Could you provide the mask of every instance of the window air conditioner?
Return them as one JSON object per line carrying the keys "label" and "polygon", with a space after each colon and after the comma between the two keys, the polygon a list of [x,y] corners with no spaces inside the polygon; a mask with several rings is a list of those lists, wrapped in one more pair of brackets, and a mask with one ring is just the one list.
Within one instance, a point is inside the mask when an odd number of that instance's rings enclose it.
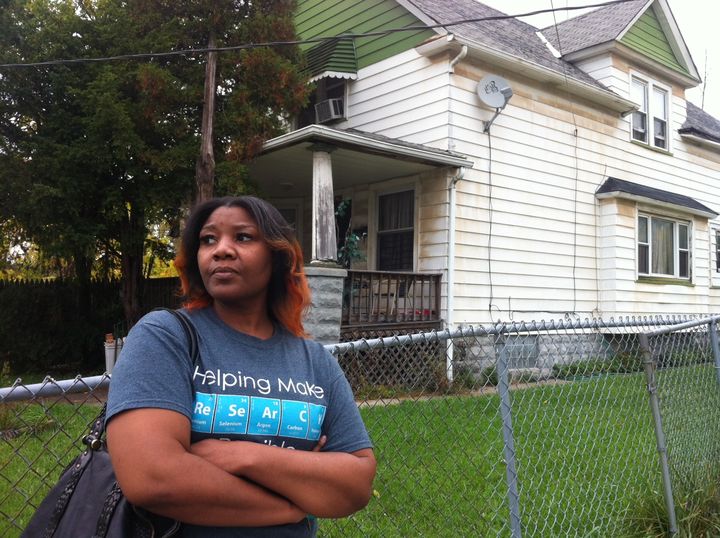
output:
{"label": "window air conditioner", "polygon": [[330,121],[343,118],[344,115],[343,98],[333,98],[318,102],[315,106],[316,123],[320,124],[329,122]]}

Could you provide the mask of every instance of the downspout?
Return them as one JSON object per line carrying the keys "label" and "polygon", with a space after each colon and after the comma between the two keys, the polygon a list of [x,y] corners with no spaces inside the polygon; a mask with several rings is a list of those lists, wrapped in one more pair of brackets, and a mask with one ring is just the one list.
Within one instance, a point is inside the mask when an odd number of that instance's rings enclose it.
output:
{"label": "downspout", "polygon": [[[456,189],[456,183],[463,177],[465,169],[461,166],[455,176],[450,179],[449,189],[448,234],[447,284],[446,315],[446,328],[451,331],[454,329],[454,293],[455,237]],[[450,61],[448,69],[448,150],[453,151],[455,146],[453,136],[453,126],[454,120],[452,110],[452,76],[455,66],[467,55],[468,47],[464,44],[459,53]],[[448,382],[452,383],[454,379],[454,342],[449,338],[446,342],[446,374]]]}
{"label": "downspout", "polygon": [[452,74],[453,76],[455,66],[464,58],[465,58],[468,52],[468,46],[463,45],[459,53],[450,61],[448,69],[448,93],[447,100],[448,122],[448,151],[453,151],[455,146],[454,139],[454,127],[452,107]]}
{"label": "downspout", "polygon": [[448,261],[447,266],[448,270],[447,285],[447,311],[446,320],[447,328],[451,330],[454,328],[454,279],[455,254],[456,212],[456,185],[459,180],[463,179],[465,171],[465,167],[460,167],[456,175],[450,179],[449,190],[449,216]]}

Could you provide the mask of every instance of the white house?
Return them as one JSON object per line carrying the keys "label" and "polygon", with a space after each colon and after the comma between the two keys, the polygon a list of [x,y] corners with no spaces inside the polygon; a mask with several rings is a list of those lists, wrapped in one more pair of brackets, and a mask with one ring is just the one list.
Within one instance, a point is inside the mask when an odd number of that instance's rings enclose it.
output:
{"label": "white house", "polygon": [[339,219],[340,246],[348,229],[361,237],[362,258],[353,260],[344,287],[342,324],[347,335],[415,327],[448,327],[494,321],[671,313],[716,313],[720,295],[720,122],[685,100],[685,90],[702,83],[666,0],[636,0],[610,5],[550,28],[540,30],[473,0],[299,0],[296,21],[302,39],[343,36],[307,45],[308,66],[318,91],[293,130],[268,142],[249,170],[262,195],[274,201],[296,225],[306,251],[315,263],[336,258],[334,210],[343,199],[347,210]]}

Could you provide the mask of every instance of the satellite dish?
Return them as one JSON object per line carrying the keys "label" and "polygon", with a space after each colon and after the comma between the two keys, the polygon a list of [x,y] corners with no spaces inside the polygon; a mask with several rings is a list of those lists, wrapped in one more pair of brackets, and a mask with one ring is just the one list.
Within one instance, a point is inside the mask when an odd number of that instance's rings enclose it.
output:
{"label": "satellite dish", "polygon": [[513,94],[509,84],[505,79],[497,75],[488,74],[479,81],[476,88],[476,92],[481,102],[487,107],[497,109],[503,109]]}

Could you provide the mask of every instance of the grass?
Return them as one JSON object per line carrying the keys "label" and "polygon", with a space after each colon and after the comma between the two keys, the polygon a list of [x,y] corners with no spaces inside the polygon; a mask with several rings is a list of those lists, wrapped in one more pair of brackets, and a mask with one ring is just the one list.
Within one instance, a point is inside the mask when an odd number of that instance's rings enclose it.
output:
{"label": "grass", "polygon": [[[720,470],[717,463],[712,468],[706,469],[706,474],[700,486],[686,491],[681,486],[675,496],[675,507],[678,536],[685,538],[715,538],[720,536]],[[665,516],[666,510],[662,493],[656,490],[651,494],[638,499],[638,503],[633,512],[628,514],[625,524],[627,535],[633,538],[664,538],[670,535],[668,520]]]}
{"label": "grass", "polygon": [[[542,383],[512,390],[513,420],[523,536],[645,537],[632,522],[642,516],[643,499],[657,498],[662,484],[644,373],[603,374],[572,382]],[[496,393],[477,396],[455,396],[363,409],[364,418],[375,443],[379,466],[375,487],[377,493],[367,509],[346,520],[321,522],[320,537],[362,536],[429,536],[506,536],[510,535],[501,419],[498,412],[501,400]],[[712,447],[720,447],[720,434],[702,422],[716,416],[720,400],[712,366],[673,369],[657,374],[661,385],[672,390],[663,395],[668,405],[664,410],[669,442],[679,448],[673,461],[694,464],[700,451],[712,457]],[[685,442],[688,421],[693,430],[708,435],[703,439],[693,439],[689,448]],[[708,502],[690,506],[697,512],[714,506]],[[660,512],[655,514],[658,520],[667,519],[660,494]],[[683,536],[707,536],[694,531]]]}
{"label": "grass", "polygon": [[[617,535],[616,519],[608,518],[608,513],[619,516],[637,493],[631,483],[655,467],[652,432],[640,377],[628,376],[559,385],[542,385],[512,392],[521,515],[526,536],[584,536],[596,531],[595,536]],[[379,494],[366,510],[346,521],[323,522],[321,536],[445,536],[449,528],[455,536],[504,536],[509,534],[505,470],[499,395],[495,395],[439,398],[421,402],[406,401],[400,404],[364,410],[364,418],[376,445],[380,470],[374,486]]]}
{"label": "grass", "polygon": [[[603,374],[570,382],[546,382],[513,388],[511,394],[520,512],[524,536],[606,536],[631,537],[652,536],[648,521],[664,519],[658,459],[643,373]],[[437,396],[360,409],[374,442],[379,465],[374,497],[366,510],[347,519],[321,522],[319,537],[373,536],[509,536],[505,457],[499,395],[489,389],[485,394]],[[718,458],[720,429],[710,424],[720,405],[713,367],[695,366],[658,372],[664,402],[663,417],[666,430],[675,473],[688,474],[685,466]],[[73,439],[53,429],[0,441],[0,536],[20,534],[7,522],[13,519],[24,525],[36,504],[77,449],[69,449]],[[718,488],[691,488],[677,496],[680,525],[709,518],[703,512],[717,510]],[[51,416],[57,424],[71,421],[66,429],[80,436],[97,412],[97,407],[63,404],[52,407]],[[698,529],[712,530],[713,521],[703,527],[695,526],[683,536],[718,536]],[[22,413],[34,413],[28,405]]]}
{"label": "grass", "polygon": [[0,536],[8,537],[19,536],[19,529],[27,524],[36,507],[59,476],[62,470],[81,450],[79,439],[87,430],[89,424],[100,411],[97,405],[80,405],[49,403],[45,404],[21,402],[23,403],[0,405],[6,418],[0,434]]}

